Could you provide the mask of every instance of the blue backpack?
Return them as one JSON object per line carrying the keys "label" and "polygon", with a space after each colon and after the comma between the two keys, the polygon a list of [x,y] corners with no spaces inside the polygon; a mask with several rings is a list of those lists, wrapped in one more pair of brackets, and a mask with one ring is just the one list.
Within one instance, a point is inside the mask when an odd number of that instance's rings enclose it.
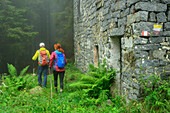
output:
{"label": "blue backpack", "polygon": [[61,53],[62,54],[57,54],[57,65],[60,69],[61,68],[65,67],[65,58],[63,54]]}

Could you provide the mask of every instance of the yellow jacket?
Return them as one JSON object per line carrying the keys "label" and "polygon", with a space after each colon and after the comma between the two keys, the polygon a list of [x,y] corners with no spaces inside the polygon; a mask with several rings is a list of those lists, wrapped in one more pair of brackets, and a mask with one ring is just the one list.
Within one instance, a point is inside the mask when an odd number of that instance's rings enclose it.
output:
{"label": "yellow jacket", "polygon": [[[32,60],[34,60],[35,61],[38,57],[38,62],[39,60],[39,55],[40,53],[38,49],[35,54],[32,58]],[[48,50],[44,48],[40,48],[40,51],[42,51],[46,50],[48,56],[50,59],[50,54]]]}

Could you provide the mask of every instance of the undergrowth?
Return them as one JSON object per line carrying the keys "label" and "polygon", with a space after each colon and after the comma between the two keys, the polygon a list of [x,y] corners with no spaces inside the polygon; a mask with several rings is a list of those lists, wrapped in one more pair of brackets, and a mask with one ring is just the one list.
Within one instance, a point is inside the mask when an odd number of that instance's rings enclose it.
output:
{"label": "undergrowth", "polygon": [[[141,75],[140,83],[143,90],[142,100],[138,101],[136,100],[132,100],[128,103],[126,103],[126,99],[120,95],[115,95],[115,98],[111,98],[111,95],[109,90],[111,82],[114,82],[116,74],[116,70],[112,69],[106,69],[106,61],[104,60],[102,64],[99,64],[97,68],[92,65],[89,65],[89,72],[85,73],[82,73],[76,68],[74,64],[68,64],[66,67],[66,71],[64,81],[64,91],[61,95],[58,91],[58,93],[53,93],[51,99],[50,76],[53,76],[48,74],[47,85],[46,89],[38,86],[37,76],[33,77],[33,74],[25,74],[29,66],[23,69],[18,76],[14,66],[8,63],[8,67],[10,75],[2,77],[2,83],[0,86],[0,113],[7,113],[15,112],[24,113],[31,112],[37,113],[41,112],[43,113],[47,112],[52,113],[98,113],[102,112],[107,113],[144,113],[142,112],[151,113],[155,113],[153,112],[162,113],[170,112],[169,98],[170,92],[169,85],[169,81],[164,81],[159,78],[159,76],[154,75],[145,81],[144,76],[146,75]],[[52,90],[54,91],[54,84]]]}

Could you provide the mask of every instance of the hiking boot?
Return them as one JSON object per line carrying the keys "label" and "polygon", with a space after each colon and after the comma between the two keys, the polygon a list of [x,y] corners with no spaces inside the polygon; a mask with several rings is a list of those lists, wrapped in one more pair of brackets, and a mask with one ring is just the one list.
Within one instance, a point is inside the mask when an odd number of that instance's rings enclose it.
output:
{"label": "hiking boot", "polygon": [[63,91],[60,91],[59,95],[60,94],[61,95]]}
{"label": "hiking boot", "polygon": [[55,91],[56,94],[58,92],[56,88]]}
{"label": "hiking boot", "polygon": [[59,95],[62,95],[62,92],[60,92]]}

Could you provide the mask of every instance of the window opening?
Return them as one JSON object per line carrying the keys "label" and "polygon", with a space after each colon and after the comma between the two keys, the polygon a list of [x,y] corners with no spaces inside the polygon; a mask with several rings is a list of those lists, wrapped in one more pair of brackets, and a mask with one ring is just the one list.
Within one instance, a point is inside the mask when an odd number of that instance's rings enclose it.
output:
{"label": "window opening", "polygon": [[97,67],[98,67],[99,57],[99,49],[98,45],[95,45],[94,48],[94,66]]}

